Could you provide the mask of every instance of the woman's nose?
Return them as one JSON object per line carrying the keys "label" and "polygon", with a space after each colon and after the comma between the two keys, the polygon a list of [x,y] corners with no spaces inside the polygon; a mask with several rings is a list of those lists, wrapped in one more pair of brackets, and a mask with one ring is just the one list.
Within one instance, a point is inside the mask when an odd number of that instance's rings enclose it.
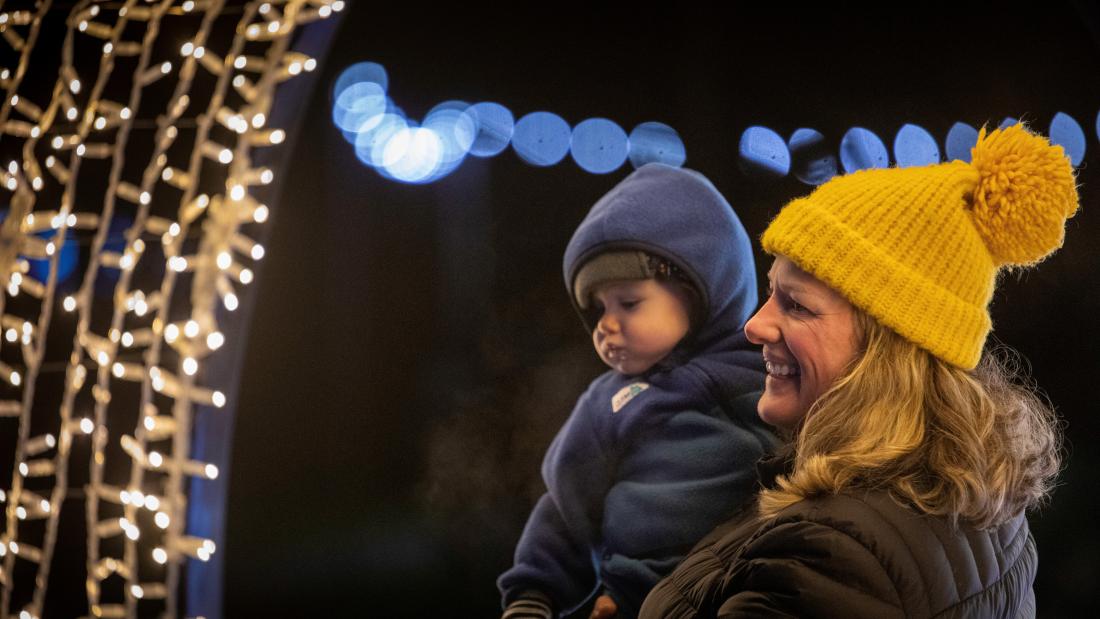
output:
{"label": "woman's nose", "polygon": [[761,345],[779,341],[781,334],[774,318],[774,302],[770,297],[767,302],[749,319],[744,328],[747,339],[754,344]]}

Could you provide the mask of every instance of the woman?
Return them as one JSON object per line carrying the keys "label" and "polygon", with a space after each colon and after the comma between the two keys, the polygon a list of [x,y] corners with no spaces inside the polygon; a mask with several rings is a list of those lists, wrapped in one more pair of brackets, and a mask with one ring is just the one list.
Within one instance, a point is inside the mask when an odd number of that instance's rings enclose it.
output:
{"label": "woman", "polygon": [[870,170],[834,179],[783,209],[762,236],[763,248],[776,257],[769,275],[772,296],[746,326],[748,338],[762,346],[769,376],[757,410],[764,420],[790,431],[793,439],[784,459],[763,465],[757,512],[717,528],[646,598],[641,617],[837,616],[842,617],[1013,617],[1034,615],[1033,581],[1038,558],[1023,512],[1045,497],[1059,468],[1059,436],[1052,410],[1029,386],[1018,383],[1003,353],[982,350],[991,327],[988,308],[998,272],[1039,262],[1062,244],[1065,220],[1077,211],[1077,197],[1072,168],[1063,151],[1017,125],[988,133],[982,131],[969,163],[959,161],[918,168]]}

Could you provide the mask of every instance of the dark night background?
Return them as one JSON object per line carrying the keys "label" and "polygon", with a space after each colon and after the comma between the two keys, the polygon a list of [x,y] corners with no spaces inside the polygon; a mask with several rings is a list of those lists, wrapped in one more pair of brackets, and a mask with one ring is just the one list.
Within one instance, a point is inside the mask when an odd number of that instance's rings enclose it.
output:
{"label": "dark night background", "polygon": [[[569,159],[549,168],[530,167],[509,150],[489,160],[468,158],[453,175],[421,187],[388,181],[360,163],[330,120],[327,87],[343,67],[361,60],[380,62],[390,73],[390,95],[415,119],[442,100],[498,101],[520,116],[536,110],[555,111],[573,125],[589,117],[611,118],[626,130],[643,121],[661,121],[677,129],[687,148],[687,167],[702,171],[726,195],[754,238],[784,202],[811,189],[793,178],[754,181],[738,168],[737,143],[746,126],[765,125],[788,137],[797,127],[815,127],[836,145],[848,127],[871,128],[889,145],[903,123],[920,124],[941,141],[954,122],[998,124],[1005,116],[1022,117],[1044,134],[1054,113],[1067,112],[1086,128],[1089,151],[1079,171],[1082,211],[1069,222],[1065,248],[1036,270],[1003,278],[992,307],[996,336],[1032,361],[1034,377],[1066,421],[1067,466],[1049,507],[1031,517],[1041,557],[1037,591],[1041,616],[1079,616],[1098,602],[1097,457],[1091,446],[1100,435],[1092,389],[1100,375],[1097,276],[1100,176],[1091,170],[1100,155],[1094,127],[1100,102],[1098,12],[1091,4],[1052,2],[1022,10],[918,10],[867,15],[854,9],[674,10],[546,7],[541,13],[513,14],[465,5],[442,12],[422,6],[380,10],[375,3],[351,2],[293,147],[281,201],[271,218],[268,257],[261,266],[237,406],[225,546],[226,616],[494,616],[500,612],[494,578],[507,567],[527,514],[542,489],[538,468],[543,452],[580,392],[602,369],[560,283],[560,256],[573,229],[596,199],[632,170],[629,165],[603,177],[584,172]],[[757,253],[761,275],[770,261]]]}

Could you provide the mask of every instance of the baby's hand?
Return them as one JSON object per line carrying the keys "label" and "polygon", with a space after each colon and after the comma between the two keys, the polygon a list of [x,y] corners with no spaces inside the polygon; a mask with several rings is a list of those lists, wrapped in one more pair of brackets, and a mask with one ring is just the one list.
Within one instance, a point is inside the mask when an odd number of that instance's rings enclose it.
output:
{"label": "baby's hand", "polygon": [[588,619],[612,619],[617,613],[617,606],[613,599],[606,595],[602,595],[597,598],[592,612]]}

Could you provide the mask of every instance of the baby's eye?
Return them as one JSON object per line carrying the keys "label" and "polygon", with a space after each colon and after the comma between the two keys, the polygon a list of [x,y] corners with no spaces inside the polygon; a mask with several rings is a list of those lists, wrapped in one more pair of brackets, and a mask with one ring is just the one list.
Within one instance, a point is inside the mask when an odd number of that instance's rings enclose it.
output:
{"label": "baby's eye", "polygon": [[622,300],[621,303],[622,307],[626,309],[632,309],[637,306],[641,302],[638,300]]}

